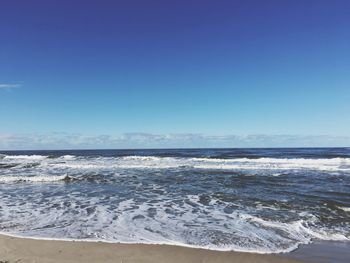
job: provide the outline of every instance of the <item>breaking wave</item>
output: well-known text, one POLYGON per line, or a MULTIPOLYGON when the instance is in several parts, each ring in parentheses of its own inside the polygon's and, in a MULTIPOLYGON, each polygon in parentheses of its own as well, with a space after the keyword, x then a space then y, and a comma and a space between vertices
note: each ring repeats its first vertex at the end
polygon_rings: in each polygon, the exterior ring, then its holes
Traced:
POLYGON ((0 176, 0 183, 7 183, 26 182, 51 182, 64 181, 68 181, 72 179, 69 176, 65 175, 58 176, 54 176, 50 175, 52 176, 0 176))
POLYGON ((300 244, 310 243, 313 239, 350 241, 349 211, 350 207, 350 153, 342 151, 341 155, 336 155, 334 150, 324 150, 324 156, 317 150, 290 155, 290 151, 276 150, 272 154, 267 150, 250 150, 248 157, 234 150, 209 150, 214 156, 208 156, 208 150, 196 150, 158 151, 149 150, 146 155, 144 151, 127 152, 123 151, 95 152, 83 152, 71 151, 28 154, 0 154, 0 232, 29 237, 53 239, 84 240, 131 243, 169 244, 220 250, 231 250, 264 253, 279 253, 294 250, 300 244))
POLYGON ((54 158, 48 158, 48 156, 32 155, 15 155, 11 156, 7 155, 3 157, 2 165, 7 165, 6 161, 17 162, 20 164, 25 164, 35 162, 40 162, 41 166, 51 168, 93 169, 102 169, 106 168, 113 169, 133 169, 137 168, 148 169, 163 169, 189 167, 197 169, 213 169, 236 170, 293 170, 304 169, 326 171, 350 171, 350 158, 334 158, 316 159, 294 158, 236 158, 232 159, 204 158, 163 157, 151 156, 135 156, 113 157, 78 158, 72 155, 67 155, 54 158))

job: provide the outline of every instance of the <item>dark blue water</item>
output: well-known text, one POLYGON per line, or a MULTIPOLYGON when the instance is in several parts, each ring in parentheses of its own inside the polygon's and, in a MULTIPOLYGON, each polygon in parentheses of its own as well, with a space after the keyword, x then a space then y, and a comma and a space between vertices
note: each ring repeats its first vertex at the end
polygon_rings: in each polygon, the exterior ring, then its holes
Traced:
POLYGON ((263 252, 285 252, 295 249, 298 245, 317 240, 350 240, 350 148, 296 148, 290 149, 187 149, 155 150, 95 150, 73 151, 30 151, 0 152, 0 231, 14 235, 64 239, 100 240, 113 242, 177 244, 221 250, 233 250, 263 252))
POLYGON ((342 158, 350 158, 350 148, 257 148, 259 149, 251 148, 239 148, 237 149, 142 149, 112 150, 114 149, 106 150, 73 150, 35 151, 0 151, 0 154, 19 155, 42 155, 56 157, 68 155, 99 157, 143 156, 172 157, 196 157, 219 158, 261 158, 265 157, 278 158, 335 158, 339 157, 342 158))

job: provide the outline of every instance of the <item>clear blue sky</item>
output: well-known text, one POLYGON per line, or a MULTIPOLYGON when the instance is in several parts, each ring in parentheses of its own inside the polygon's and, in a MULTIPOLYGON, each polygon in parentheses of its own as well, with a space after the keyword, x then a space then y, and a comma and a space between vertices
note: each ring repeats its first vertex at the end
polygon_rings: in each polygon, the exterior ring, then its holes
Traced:
POLYGON ((146 1, 142 0, 108 1, 65 0, 51 1, 2 0, 0 8, 0 134, 48 134, 58 132, 96 136, 104 134, 113 135, 131 132, 157 134, 198 133, 208 135, 235 135, 256 134, 273 135, 281 134, 350 136, 350 1, 330 0, 198 1, 146 1))

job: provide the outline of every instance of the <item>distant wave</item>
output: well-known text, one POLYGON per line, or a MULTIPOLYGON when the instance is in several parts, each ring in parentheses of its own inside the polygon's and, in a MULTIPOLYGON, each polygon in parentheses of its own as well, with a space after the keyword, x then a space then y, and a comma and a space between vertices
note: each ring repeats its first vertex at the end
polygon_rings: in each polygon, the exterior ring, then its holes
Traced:
POLYGON ((6 183, 25 182, 49 182, 64 181, 68 181, 72 179, 68 176, 66 175, 62 175, 60 176, 0 176, 0 183, 6 183))
POLYGON ((42 160, 48 158, 48 156, 38 155, 6 155, 2 157, 4 158, 2 159, 19 160, 33 160, 37 161, 38 160, 42 160))
MULTIPOLYGON (((79 157, 71 155, 67 155, 50 158, 48 156, 36 155, 4 155, 2 161, 2 167, 9 165, 15 167, 17 163, 23 164, 37 162, 43 167, 55 169, 97 169, 158 169, 183 168, 225 170, 292 170, 305 169, 327 171, 350 171, 350 158, 325 158, 321 159, 305 158, 232 158, 228 159, 212 158, 182 157, 137 156, 109 157, 79 157), (5 162, 11 160, 11 164, 5 162)), ((36 165, 30 165, 23 168, 29 168, 36 165)))
POLYGON ((308 243, 315 239, 350 241, 349 221, 350 205, 350 151, 341 149, 211 149, 178 150, 41 151, 4 152, 0 157, 0 231, 20 236, 43 238, 132 243, 169 244, 219 250, 231 250, 264 253, 275 253, 286 252, 296 249, 298 245, 308 243))

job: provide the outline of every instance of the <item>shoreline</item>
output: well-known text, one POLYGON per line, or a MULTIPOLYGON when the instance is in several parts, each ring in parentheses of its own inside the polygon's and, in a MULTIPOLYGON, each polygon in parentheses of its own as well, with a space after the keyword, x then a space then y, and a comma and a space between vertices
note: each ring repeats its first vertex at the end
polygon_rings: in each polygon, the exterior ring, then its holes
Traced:
POLYGON ((190 245, 185 243, 169 243, 163 242, 165 243, 159 242, 160 243, 152 242, 148 243, 136 242, 129 242, 113 241, 94 239, 80 239, 58 238, 39 237, 31 236, 24 236, 3 232, 0 231, 0 237, 3 236, 16 238, 21 239, 39 240, 44 241, 54 241, 75 242, 98 243, 129 245, 141 245, 164 246, 171 246, 188 248, 193 249, 199 249, 220 252, 234 252, 254 254, 267 255, 280 255, 289 254, 295 251, 301 246, 308 245, 312 243, 299 244, 294 247, 284 251, 274 252, 267 252, 250 250, 228 249, 217 249, 210 247, 190 245))
POLYGON ((301 245, 295 250, 289 253, 284 254, 284 256, 297 259, 306 260, 311 262, 326 263, 332 262, 333 263, 345 263, 350 261, 350 241, 333 241, 319 240, 315 240, 309 244, 301 245))
POLYGON ((75 262, 80 263, 84 262, 88 263, 105 262, 103 263, 116 262, 131 263, 135 262, 170 263, 180 262, 185 263, 205 262, 220 263, 237 262, 276 263, 278 262, 287 263, 308 262, 299 259, 295 259, 280 255, 272 254, 263 254, 243 252, 223 251, 216 251, 212 250, 171 245, 126 244, 118 243, 75 241, 46 240, 21 237, 17 237, 0 234, 0 262, 12 263, 16 262, 57 263, 71 263, 75 262))

